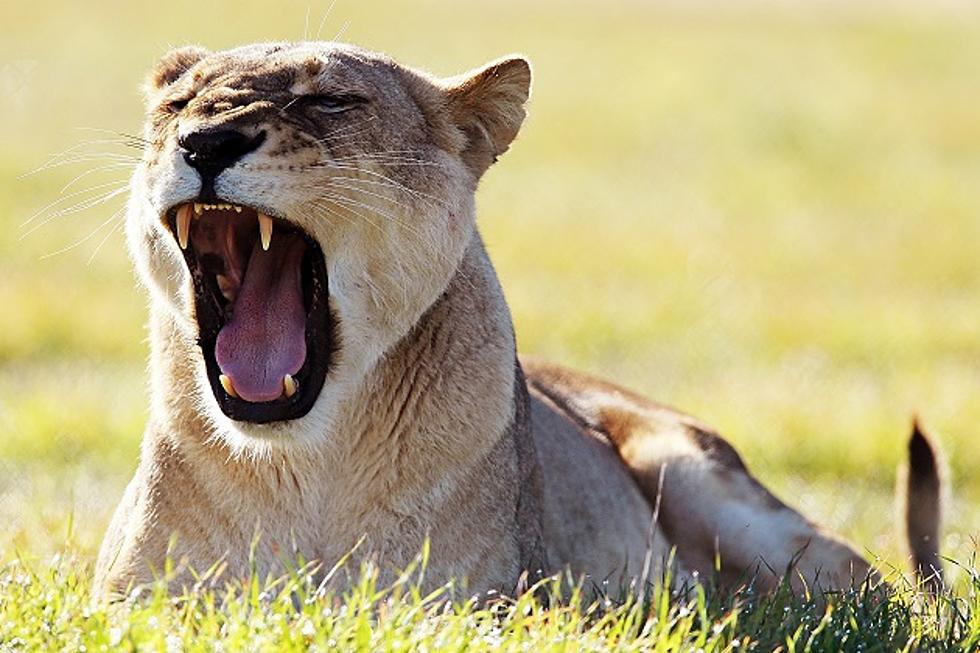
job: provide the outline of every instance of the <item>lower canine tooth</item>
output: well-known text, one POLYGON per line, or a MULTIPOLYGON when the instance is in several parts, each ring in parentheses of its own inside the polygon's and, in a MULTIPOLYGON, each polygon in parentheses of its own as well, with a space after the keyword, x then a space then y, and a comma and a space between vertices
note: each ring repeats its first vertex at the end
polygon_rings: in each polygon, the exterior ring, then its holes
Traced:
POLYGON ((189 234, 192 208, 190 204, 184 204, 179 207, 176 217, 176 221, 178 242, 182 250, 186 249, 189 241, 189 234))
POLYGON ((216 277, 217 284, 222 294, 228 301, 233 302, 236 296, 235 289, 231 280, 224 275, 218 274, 216 277))
POLYGON ((228 395, 234 398, 238 397, 231 380, 231 378, 223 374, 219 376, 219 380, 223 388, 228 395))
POLYGON ((284 391, 287 398, 292 396, 296 393, 297 389, 297 383, 290 374, 286 374, 283 381, 284 391))
POLYGON ((259 212, 258 217, 261 241, 263 250, 267 251, 271 244, 273 229, 273 222, 271 218, 263 213, 259 212))

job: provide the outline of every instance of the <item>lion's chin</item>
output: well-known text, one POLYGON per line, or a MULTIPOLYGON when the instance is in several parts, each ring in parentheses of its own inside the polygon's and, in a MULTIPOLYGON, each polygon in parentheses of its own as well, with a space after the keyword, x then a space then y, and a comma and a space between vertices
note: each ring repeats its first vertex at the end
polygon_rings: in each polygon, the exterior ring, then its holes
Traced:
MULTIPOLYGON (((181 249, 193 284, 194 315, 208 383, 223 415, 237 422, 265 425, 297 419, 309 413, 322 389, 336 351, 336 321, 329 304, 327 269, 323 253, 315 239, 285 218, 275 217, 263 209, 218 201, 214 203, 184 203, 171 207, 162 217, 181 249)), ((279 429, 266 427, 246 430, 272 434, 279 429)))

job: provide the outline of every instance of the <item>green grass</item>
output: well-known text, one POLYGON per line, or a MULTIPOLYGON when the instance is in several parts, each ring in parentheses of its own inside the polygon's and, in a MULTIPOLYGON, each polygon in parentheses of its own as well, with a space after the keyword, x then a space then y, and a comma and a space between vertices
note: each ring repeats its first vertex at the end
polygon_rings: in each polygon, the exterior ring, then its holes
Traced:
MULTIPOLYGON (((425 2, 361 3, 338 0, 323 29, 441 74, 451 74, 513 50, 528 54, 537 75, 529 117, 519 141, 483 181, 478 198, 481 225, 511 303, 521 349, 608 376, 704 419, 732 440, 755 472, 783 498, 897 568, 905 556, 894 527, 892 490, 912 412, 918 411, 942 443, 951 467, 952 499, 941 548, 963 566, 952 568, 957 600, 974 608, 959 637, 978 632, 974 559, 980 534, 980 477, 974 444, 980 435, 980 124, 975 115, 980 102, 980 15, 970 10, 806 8, 744 4, 692 9, 681 3, 597 2, 425 2)), ((0 649, 17 636, 46 648, 131 640, 162 649, 167 631, 183 641, 203 632, 201 648, 222 637, 228 649, 301 633, 300 615, 268 603, 253 611, 247 598, 207 612, 200 602, 170 604, 159 597, 122 615, 85 609, 91 562, 110 514, 135 465, 145 409, 144 299, 134 285, 120 234, 98 229, 122 201, 60 217, 30 233, 20 224, 55 199, 66 183, 106 161, 99 158, 23 176, 61 150, 104 136, 93 128, 137 133, 142 121, 138 82, 167 47, 193 41, 217 48, 254 40, 302 37, 307 13, 314 33, 329 2, 261 2, 77 3, 20 0, 0 4, 0 454, 0 649)), ((783 642, 798 618, 807 638, 824 614, 794 605, 786 618, 767 616, 758 600, 738 608, 736 625, 712 631, 732 607, 676 626, 628 624, 628 606, 602 622, 538 610, 530 622, 514 612, 492 627, 476 609, 428 619, 413 598, 396 609, 413 616, 407 633, 393 635, 367 616, 369 645, 426 642, 432 648, 482 647, 498 641, 519 649, 581 637, 582 648, 599 646, 606 628, 629 633, 615 645, 639 647, 655 634, 668 647, 734 648, 732 637, 747 637, 761 651, 783 642)), ((898 636, 950 642, 951 608, 939 620, 923 617, 918 600, 906 595, 883 618, 898 636)), ((828 649, 878 631, 873 618, 859 611, 851 628, 826 625, 815 642, 828 649)), ((313 622, 316 635, 355 636, 362 628, 351 615, 313 622)), ((69 191, 126 178, 119 167, 86 176, 69 191)), ((867 606, 847 600, 832 619, 867 606)), ((80 149, 96 156, 110 146, 91 142, 80 149)))
POLYGON ((235 650, 266 651, 330 650, 447 651, 494 650, 515 651, 679 651, 842 651, 975 650, 980 644, 980 577, 974 575, 968 596, 943 595, 928 601, 910 587, 901 587, 888 597, 866 586, 827 596, 794 596, 785 588, 764 597, 745 590, 729 596, 697 587, 668 592, 655 585, 636 599, 628 592, 617 598, 587 599, 573 578, 547 579, 520 597, 480 603, 448 584, 424 596, 418 587, 425 565, 415 564, 390 586, 379 586, 376 568, 367 565, 354 575, 351 588, 339 595, 314 580, 316 565, 303 566, 287 577, 263 580, 256 577, 212 590, 212 577, 202 577, 198 586, 176 597, 168 596, 163 582, 141 588, 126 602, 108 608, 89 604, 87 566, 71 557, 57 557, 39 570, 16 560, 0 570, 0 642, 14 650, 143 650, 192 651, 235 650))

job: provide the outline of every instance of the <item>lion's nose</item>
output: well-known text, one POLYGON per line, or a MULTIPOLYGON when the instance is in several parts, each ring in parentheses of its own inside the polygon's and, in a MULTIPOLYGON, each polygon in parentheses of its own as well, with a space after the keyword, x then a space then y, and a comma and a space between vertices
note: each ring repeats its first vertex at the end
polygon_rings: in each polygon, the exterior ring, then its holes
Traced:
POLYGON ((178 145, 182 150, 185 161, 205 178, 213 178, 247 154, 257 149, 265 139, 264 131, 252 137, 235 130, 200 130, 178 136, 178 145))

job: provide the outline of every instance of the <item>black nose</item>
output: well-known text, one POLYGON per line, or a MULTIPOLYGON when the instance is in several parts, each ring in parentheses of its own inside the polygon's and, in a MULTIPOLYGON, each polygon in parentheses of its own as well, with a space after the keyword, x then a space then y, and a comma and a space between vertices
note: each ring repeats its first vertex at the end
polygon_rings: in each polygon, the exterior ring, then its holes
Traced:
POLYGON ((185 161, 205 178, 213 178, 245 155, 257 149, 265 140, 265 132, 259 132, 255 137, 250 137, 240 132, 232 130, 216 130, 212 131, 197 131, 178 136, 178 145, 182 148, 185 161))

